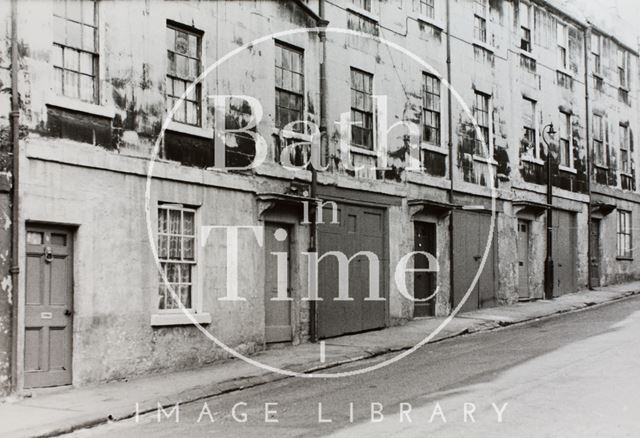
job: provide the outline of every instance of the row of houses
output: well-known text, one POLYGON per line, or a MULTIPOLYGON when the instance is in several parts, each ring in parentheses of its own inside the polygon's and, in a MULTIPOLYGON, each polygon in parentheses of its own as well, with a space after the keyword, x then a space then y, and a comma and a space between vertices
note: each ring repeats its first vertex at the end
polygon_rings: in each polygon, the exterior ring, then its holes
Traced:
POLYGON ((0 384, 3 392, 66 384, 81 385, 200 365, 228 357, 228 353, 203 335, 194 322, 234 350, 247 355, 274 343, 297 343, 401 324, 411 319, 558 296, 584 288, 640 279, 637 255, 640 196, 636 182, 639 80, 638 45, 548 0, 346 0, 207 2, 127 2, 62 0, 49 2, 14 2, 0 12, 3 32, 0 57, 0 110, 3 176, 0 187, 5 226, 0 229, 2 279, 0 298, 0 384), (339 252, 351 259, 345 278, 336 257, 324 257, 315 271, 310 252, 324 255, 339 252), (315 273, 319 301, 308 300, 315 273), (334 299, 346 283, 351 301, 334 299))

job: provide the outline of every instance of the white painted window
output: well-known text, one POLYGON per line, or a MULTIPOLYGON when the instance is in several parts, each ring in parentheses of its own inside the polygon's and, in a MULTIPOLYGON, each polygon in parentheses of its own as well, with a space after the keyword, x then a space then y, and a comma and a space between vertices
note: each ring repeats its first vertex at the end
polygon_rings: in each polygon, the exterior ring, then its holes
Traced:
POLYGON ((474 129, 474 154, 480 156, 488 158, 492 156, 492 145, 491 128, 492 124, 491 115, 491 96, 475 90, 475 98, 473 110, 474 117, 476 121, 481 135, 480 139, 474 129))
POLYGON ((560 153, 560 165, 569 168, 574 168, 573 150, 572 143, 572 114, 560 111, 559 135, 560 139, 559 141, 560 153))
POLYGON ((622 88, 627 89, 629 84, 629 78, 628 63, 629 59, 628 52, 622 48, 618 48, 617 56, 618 62, 617 60, 618 70, 619 86, 622 88))
POLYGON ((604 142, 604 125, 603 116, 594 113, 592 121, 593 128, 593 146, 594 160, 595 164, 602 166, 606 165, 606 160, 604 142))
POLYGON ((441 146, 441 115, 440 111, 441 105, 441 83, 439 78, 431 74, 423 73, 423 118, 422 141, 437 146, 441 146))
POLYGON ((620 169, 622 173, 627 174, 631 174, 630 151, 630 144, 629 129, 627 125, 620 124, 619 126, 620 144, 619 148, 620 156, 620 169))
POLYGON ((478 15, 474 15, 474 38, 479 41, 485 43, 487 42, 487 32, 486 19, 478 15))
POLYGON ((435 18, 435 0, 414 0, 414 10, 424 16, 431 18, 435 18))
POLYGON ((568 32, 567 25, 561 22, 557 22, 557 48, 558 64, 560 68, 564 69, 568 69, 568 32))
POLYGON ((56 0, 54 4, 54 32, 53 45, 54 89, 58 95, 76 99, 91 103, 98 103, 98 35, 96 2, 91 0, 56 0))
POLYGON ((351 127, 351 142, 354 146, 374 151, 373 130, 374 132, 373 117, 373 101, 372 97, 373 91, 373 75, 358 69, 351 68, 351 121, 353 124, 351 127))
POLYGON ((531 52, 533 43, 532 38, 532 8, 530 4, 522 2, 520 2, 519 7, 520 36, 520 49, 521 49, 527 52, 531 52))
POLYGON ((593 73, 597 75, 602 75, 601 68, 601 42, 602 40, 601 35, 595 33, 591 33, 591 50, 593 66, 593 73))
POLYGON ((630 211, 618 210, 617 237, 617 257, 627 259, 632 258, 632 215, 630 211))
POLYGON ((540 158, 540 151, 538 139, 537 125, 536 108, 536 102, 530 98, 523 97, 522 106, 522 113, 523 135, 522 141, 527 144, 522 144, 525 148, 525 156, 538 159, 540 158))
MULTIPOLYGON (((166 96, 167 109, 171 110, 192 83, 201 73, 202 32, 197 31, 175 23, 167 23, 166 33, 167 55, 166 96)), ((201 126, 202 120, 202 94, 201 90, 202 84, 198 83, 186 96, 173 115, 173 121, 194 126, 201 126)))
POLYGON ((196 210, 177 204, 160 204, 158 208, 158 255, 163 273, 166 278, 166 283, 163 276, 159 275, 158 303, 157 310, 163 312, 180 311, 179 302, 187 309, 195 310, 196 306, 194 294, 197 262, 196 253, 196 210))

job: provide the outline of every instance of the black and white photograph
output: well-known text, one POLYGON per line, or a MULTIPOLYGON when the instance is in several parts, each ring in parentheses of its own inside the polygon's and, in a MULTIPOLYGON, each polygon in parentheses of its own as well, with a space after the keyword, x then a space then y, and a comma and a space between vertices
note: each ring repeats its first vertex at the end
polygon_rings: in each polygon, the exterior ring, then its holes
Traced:
POLYGON ((640 0, 0 0, 0 436, 6 438, 305 437, 640 438, 640 180, 640 0))

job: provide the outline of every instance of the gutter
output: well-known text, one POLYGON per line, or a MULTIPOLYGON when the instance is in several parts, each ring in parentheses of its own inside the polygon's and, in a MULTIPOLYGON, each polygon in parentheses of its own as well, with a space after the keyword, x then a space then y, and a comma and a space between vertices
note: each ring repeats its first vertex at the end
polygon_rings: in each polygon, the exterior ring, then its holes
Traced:
POLYGON ((17 20, 18 0, 11 0, 11 108, 10 117, 13 161, 12 166, 12 184, 11 207, 12 211, 11 238, 11 265, 10 269, 13 299, 12 306, 12 343, 11 366, 11 384, 14 391, 17 387, 17 350, 18 328, 17 324, 18 316, 18 301, 17 296, 19 289, 19 257, 18 253, 19 239, 19 172, 20 168, 19 133, 19 112, 18 73, 19 68, 18 61, 17 20))
POLYGON ((589 84, 589 60, 590 46, 591 28, 590 25, 583 31, 584 45, 584 75, 585 97, 585 108, 586 116, 585 120, 586 134, 586 155, 588 202, 587 221, 588 219, 587 253, 588 289, 593 290, 592 277, 593 270, 592 263, 593 249, 592 247, 591 236, 593 224, 592 215, 592 207, 593 203, 592 196, 592 170, 591 147, 590 122, 591 116, 589 84))
MULTIPOLYGON (((451 67, 451 37, 450 28, 451 21, 450 4, 451 0, 447 0, 446 5, 446 56, 447 80, 448 84, 447 91, 447 113, 449 158, 448 163, 449 170, 450 186, 448 192, 448 198, 449 204, 454 204, 454 180, 453 173, 454 165, 452 135, 453 137, 452 114, 452 86, 451 82, 452 78, 451 67)), ((450 286, 449 301, 452 310, 454 303, 454 282, 455 278, 454 271, 454 254, 453 239, 454 241, 453 211, 450 212, 449 219, 449 278, 450 286)))
MULTIPOLYGON (((324 30, 319 32, 319 36, 321 43, 320 86, 320 150, 317 155, 318 161, 313 159, 313 151, 312 149, 311 172, 311 185, 310 194, 311 202, 315 203, 314 208, 310 208, 310 239, 309 252, 313 253, 317 252, 317 219, 316 214, 318 205, 317 200, 317 191, 318 179, 317 170, 313 163, 316 161, 319 163, 322 155, 322 151, 328 150, 328 129, 327 114, 328 102, 326 68, 326 57, 327 53, 326 34, 324 30)), ((314 343, 318 341, 318 308, 316 300, 310 300, 309 305, 309 333, 310 341, 314 343)), ((326 28, 328 22, 325 18, 325 0, 319 0, 319 12, 318 21, 319 27, 326 28)))

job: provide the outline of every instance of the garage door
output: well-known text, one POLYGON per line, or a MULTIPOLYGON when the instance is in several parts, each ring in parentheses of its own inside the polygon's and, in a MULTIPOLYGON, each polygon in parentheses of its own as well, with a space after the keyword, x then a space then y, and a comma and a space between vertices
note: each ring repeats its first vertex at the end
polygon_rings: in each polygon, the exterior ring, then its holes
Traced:
MULTIPOLYGON (((338 294, 339 279, 337 258, 328 254, 319 264, 319 274, 318 293, 322 301, 318 301, 318 336, 324 338, 385 327, 386 301, 364 301, 369 294, 369 261, 367 257, 360 255, 349 262, 348 294, 354 301, 334 301, 338 294)), ((318 249, 320 256, 330 251, 340 251, 348 258, 361 251, 369 251, 375 254, 380 261, 379 272, 380 295, 386 297, 386 286, 384 279, 387 262, 384 249, 385 223, 385 211, 381 209, 343 204, 338 204, 338 224, 325 223, 318 226, 318 249)), ((325 207, 324 222, 331 221, 331 212, 325 207)))
MULTIPOLYGON (((491 223, 491 214, 458 210, 453 212, 454 252, 454 273, 453 304, 454 308, 460 303, 468 290, 479 268, 485 250, 491 223)), ((496 234, 494 231, 493 243, 478 281, 460 312, 475 310, 482 308, 495 306, 496 278, 497 267, 496 234)))
POLYGON ((576 251, 577 241, 576 218, 575 213, 555 210, 553 213, 553 228, 554 238, 552 251, 555 266, 554 271, 554 296, 558 296, 576 291, 576 251))

